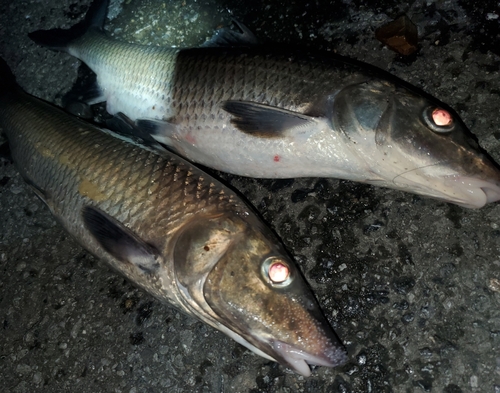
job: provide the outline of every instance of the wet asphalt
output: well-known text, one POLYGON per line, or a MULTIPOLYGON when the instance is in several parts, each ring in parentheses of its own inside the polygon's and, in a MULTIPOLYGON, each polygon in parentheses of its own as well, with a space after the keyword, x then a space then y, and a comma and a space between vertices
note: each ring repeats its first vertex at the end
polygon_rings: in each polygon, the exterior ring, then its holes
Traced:
MULTIPOLYGON (((500 205, 493 204, 476 211, 396 191, 331 179, 256 180, 215 173, 244 194, 282 239, 310 283, 326 315, 349 351, 349 361, 338 369, 319 368, 307 379, 249 352, 223 334, 159 302, 138 289, 79 247, 21 180, 4 145, 0 149, 0 382, 2 392, 363 392, 500 392, 500 205)), ((493 159, 500 163, 500 3, 493 1, 480 3, 466 0, 402 2, 398 0, 368 1, 263 2, 227 1, 175 1, 139 0, 113 3, 107 30, 118 38, 141 43, 184 46, 200 44, 232 16, 243 22, 267 45, 282 43, 334 51, 376 65, 419 87, 455 108, 493 159), (405 12, 419 28, 419 52, 405 59, 378 43, 373 30, 405 12)), ((9 63, 22 87, 33 95, 58 104, 77 79, 79 60, 35 46, 26 33, 43 28, 70 27, 86 12, 88 0, 28 1, 0 3, 0 55, 9 63)))

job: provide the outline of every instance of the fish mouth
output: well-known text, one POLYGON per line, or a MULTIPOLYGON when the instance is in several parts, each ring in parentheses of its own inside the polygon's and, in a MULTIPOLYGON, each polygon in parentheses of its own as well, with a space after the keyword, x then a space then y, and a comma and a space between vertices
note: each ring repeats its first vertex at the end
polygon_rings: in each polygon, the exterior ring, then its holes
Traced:
POLYGON ((457 200, 453 203, 469 208, 480 208, 487 204, 500 200, 500 184, 499 182, 484 180, 472 177, 457 175, 459 176, 453 176, 446 179, 445 184, 451 188, 459 190, 462 195, 457 197, 457 200))
POLYGON ((335 367, 344 364, 347 360, 347 355, 345 350, 341 347, 333 346, 329 348, 320 355, 314 355, 304 351, 292 345, 278 340, 272 341, 272 349, 283 361, 283 363, 300 375, 307 377, 311 375, 311 370, 309 365, 316 366, 335 367))
MULTIPOLYGON (((464 175, 457 173, 450 173, 432 174, 433 169, 443 165, 443 163, 440 163, 414 169, 397 175, 391 182, 393 187, 406 191, 412 190, 414 193, 434 198, 468 208, 475 209, 481 208, 489 203, 495 202, 500 200, 500 173, 496 169, 492 171, 489 167, 486 167, 483 174, 479 173, 476 174, 464 175)), ((441 171, 437 168, 436 172, 441 171)), ((375 181, 370 183, 377 184, 375 181)))

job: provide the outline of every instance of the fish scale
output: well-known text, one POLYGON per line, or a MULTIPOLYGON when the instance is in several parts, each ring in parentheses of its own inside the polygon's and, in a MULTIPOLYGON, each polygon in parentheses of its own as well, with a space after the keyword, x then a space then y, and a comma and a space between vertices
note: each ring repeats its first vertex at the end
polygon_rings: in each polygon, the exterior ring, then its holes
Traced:
POLYGON ((22 176, 68 232, 85 248, 136 284, 162 301, 172 305, 221 331, 261 356, 281 363, 306 376, 311 374, 308 364, 333 367, 346 361, 346 353, 321 311, 304 279, 274 234, 235 193, 201 170, 155 143, 135 142, 92 126, 21 92, 14 82, 10 71, 0 58, 0 128, 5 132, 10 144, 13 158, 22 176), (274 265, 286 270, 285 278, 275 282, 269 270, 274 265))
POLYGON ((416 193, 471 208, 478 208, 500 199, 500 170, 471 139, 469 130, 453 110, 419 89, 375 67, 328 52, 287 48, 280 45, 256 45, 256 40, 246 27, 236 23, 241 32, 224 29, 201 48, 167 48, 130 44, 111 39, 103 31, 107 6, 107 0, 95 0, 83 22, 66 31, 54 30, 32 32, 30 37, 42 45, 72 54, 83 61, 96 73, 100 94, 88 103, 107 101, 107 109, 113 115, 123 113, 137 124, 140 136, 146 134, 169 147, 192 162, 238 175, 265 178, 330 177, 345 179, 416 193))

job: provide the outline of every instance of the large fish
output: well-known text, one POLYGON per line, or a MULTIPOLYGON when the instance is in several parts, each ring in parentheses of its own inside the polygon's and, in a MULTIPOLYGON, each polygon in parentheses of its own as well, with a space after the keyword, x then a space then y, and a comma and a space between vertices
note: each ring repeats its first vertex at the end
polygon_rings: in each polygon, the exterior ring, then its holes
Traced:
MULTIPOLYGON (((461 120, 451 109, 380 70, 339 56, 323 54, 302 54, 258 47, 211 47, 184 49, 141 46, 117 41, 107 37, 103 30, 108 1, 95 0, 84 21, 67 31, 58 29, 31 33, 30 37, 36 42, 51 48, 66 51, 86 63, 97 75, 99 92, 91 102, 107 101, 107 110, 112 114, 123 113, 156 138, 191 161, 234 174, 255 177, 282 178, 314 176, 343 178, 413 192, 475 209, 500 199, 500 171, 481 151, 461 120)), ((237 34, 233 33, 228 39, 222 34, 220 40, 233 45, 237 34)), ((243 28, 245 41, 252 41, 252 36, 243 28)))
POLYGON ((130 143, 68 115, 56 108, 24 93, 16 86, 13 76, 4 62, 0 60, 0 127, 7 136, 15 163, 24 179, 45 203, 64 228, 88 250, 151 294, 218 329, 261 356, 278 362, 305 376, 310 374, 309 364, 333 367, 346 361, 346 352, 321 312, 317 303, 302 276, 275 236, 237 195, 204 172, 170 152, 130 143))

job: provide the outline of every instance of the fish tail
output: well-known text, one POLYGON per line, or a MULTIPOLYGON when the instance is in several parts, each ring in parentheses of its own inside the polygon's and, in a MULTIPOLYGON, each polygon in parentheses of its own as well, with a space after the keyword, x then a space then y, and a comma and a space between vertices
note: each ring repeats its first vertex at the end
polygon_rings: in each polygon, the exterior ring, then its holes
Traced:
POLYGON ((85 17, 82 21, 68 29, 62 29, 40 30, 29 33, 28 35, 35 43, 53 50, 62 51, 68 51, 70 43, 84 35, 89 29, 94 28, 102 30, 106 19, 109 4, 109 0, 95 0, 91 5, 85 17))

